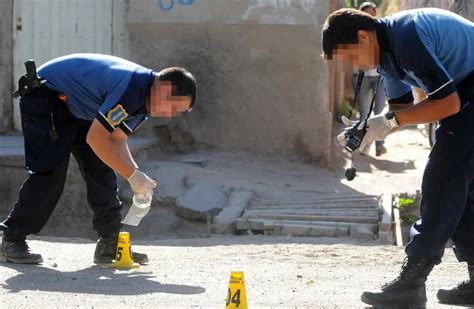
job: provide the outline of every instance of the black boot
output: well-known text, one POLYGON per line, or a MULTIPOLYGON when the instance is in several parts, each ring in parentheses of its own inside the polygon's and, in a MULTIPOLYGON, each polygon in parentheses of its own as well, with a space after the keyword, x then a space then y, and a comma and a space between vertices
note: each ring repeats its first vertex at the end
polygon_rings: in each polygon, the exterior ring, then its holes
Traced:
POLYGON ((368 292, 364 292, 361 297, 362 302, 376 307, 393 308, 423 308, 427 303, 425 283, 429 274, 435 265, 439 263, 439 259, 432 257, 406 257, 403 263, 400 274, 396 279, 382 286, 381 291, 368 292))
POLYGON ((463 282, 459 284, 455 287, 451 289, 440 289, 437 294, 438 301, 445 304, 460 305, 474 305, 474 261, 470 261, 472 262, 468 262, 468 270, 470 279, 463 282))
MULTIPOLYGON (((94 255, 94 263, 99 264, 108 264, 112 263, 116 256, 118 241, 118 233, 114 233, 104 237, 100 237, 97 243, 94 255)), ((135 262, 143 265, 149 262, 148 256, 145 254, 132 251, 132 257, 135 262)))
POLYGON ((19 241, 9 241, 4 238, 2 240, 0 255, 0 262, 8 262, 20 264, 39 264, 43 262, 43 260, 40 254, 35 254, 30 252, 30 249, 25 240, 19 241))

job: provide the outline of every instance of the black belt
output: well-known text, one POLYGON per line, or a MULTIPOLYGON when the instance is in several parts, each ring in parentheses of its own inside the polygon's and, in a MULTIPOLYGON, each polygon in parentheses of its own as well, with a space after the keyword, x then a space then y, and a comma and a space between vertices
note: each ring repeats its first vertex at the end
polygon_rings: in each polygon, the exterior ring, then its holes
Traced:
POLYGON ((34 89, 29 93, 32 95, 36 95, 45 97, 53 99, 58 99, 64 102, 66 102, 66 98, 65 94, 52 89, 48 87, 44 84, 43 84, 39 87, 34 89))

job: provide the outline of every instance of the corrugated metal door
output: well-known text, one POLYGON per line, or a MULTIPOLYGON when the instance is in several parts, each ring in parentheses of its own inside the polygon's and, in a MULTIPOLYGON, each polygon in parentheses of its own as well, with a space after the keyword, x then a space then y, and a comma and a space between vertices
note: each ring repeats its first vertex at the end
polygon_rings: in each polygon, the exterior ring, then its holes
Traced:
MULTIPOLYGON (((120 41, 123 37, 124 27, 124 21, 123 0, 18 0, 14 0, 14 26, 13 33, 14 47, 14 84, 16 88, 18 78, 25 72, 24 63, 27 59, 34 59, 38 67, 43 63, 53 58, 71 53, 88 52, 111 54, 120 54, 121 50, 117 51, 118 45, 114 38, 120 41)), ((21 130, 18 104, 14 104, 14 117, 15 129, 21 130)))

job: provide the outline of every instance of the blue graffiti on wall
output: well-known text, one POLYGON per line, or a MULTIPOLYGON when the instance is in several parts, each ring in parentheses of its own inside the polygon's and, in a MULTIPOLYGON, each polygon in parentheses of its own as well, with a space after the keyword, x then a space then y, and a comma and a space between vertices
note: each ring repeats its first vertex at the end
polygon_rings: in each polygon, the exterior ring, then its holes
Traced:
MULTIPOLYGON (((164 11, 169 11, 173 9, 175 2, 175 0, 162 0, 157 0, 158 6, 164 11)), ((195 0, 176 0, 177 1, 182 5, 185 6, 192 5, 194 1, 195 0)))

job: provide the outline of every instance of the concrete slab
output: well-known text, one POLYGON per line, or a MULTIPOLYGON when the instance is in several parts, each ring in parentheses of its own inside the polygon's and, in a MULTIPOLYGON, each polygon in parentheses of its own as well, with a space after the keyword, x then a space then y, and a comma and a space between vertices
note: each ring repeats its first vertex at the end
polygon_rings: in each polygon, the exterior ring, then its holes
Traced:
POLYGON ((210 217, 211 218, 215 217, 222 209, 228 205, 228 200, 225 194, 218 186, 207 183, 197 183, 183 196, 176 200, 177 212, 180 216, 190 220, 205 220, 210 217))
POLYGON ((213 220, 212 231, 213 233, 222 234, 227 234, 234 233, 235 227, 235 220, 241 216, 249 201, 253 195, 253 191, 243 190, 238 190, 231 193, 229 199, 229 205, 222 210, 213 220))
POLYGON ((0 135, 0 166, 17 166, 19 167, 24 166, 24 145, 23 136, 19 135, 9 136, 0 135))
MULTIPOLYGON (((17 157, 24 158, 24 140, 22 135, 0 135, 0 165, 2 165, 4 158, 17 157)), ((129 140, 129 146, 132 152, 132 153, 137 152, 145 148, 152 146, 158 142, 158 137, 131 137, 129 140)))

